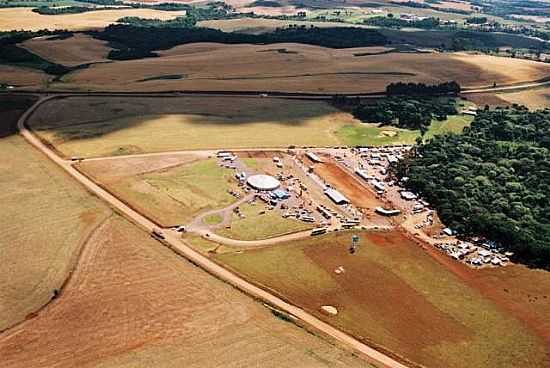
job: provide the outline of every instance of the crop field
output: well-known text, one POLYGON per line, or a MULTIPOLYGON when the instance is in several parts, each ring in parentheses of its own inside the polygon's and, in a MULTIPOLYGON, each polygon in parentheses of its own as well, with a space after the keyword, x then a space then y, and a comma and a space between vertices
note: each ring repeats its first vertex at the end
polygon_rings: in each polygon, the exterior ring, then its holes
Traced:
POLYGON ((517 104, 526 106, 531 109, 537 109, 548 108, 550 105, 550 88, 544 87, 545 88, 540 88, 521 91, 518 92, 502 93, 497 94, 496 97, 507 102, 511 104, 517 104))
MULTIPOLYGON (((199 26, 217 29, 227 32, 239 32, 253 34, 258 34, 272 31, 281 27, 287 27, 292 24, 304 25, 307 27, 311 26, 320 27, 349 27, 349 24, 338 22, 324 22, 287 20, 252 18, 239 18, 237 19, 209 20, 198 22, 199 26)), ((360 25, 352 25, 359 27, 367 27, 360 25)))
POLYGON ((175 255, 144 232, 115 215, 97 230, 87 243, 77 269, 67 286, 63 295, 39 313, 37 317, 0 336, 0 354, 4 368, 48 367, 148 367, 152 366, 173 367, 255 366, 289 367, 302 366, 369 367, 363 361, 290 323, 277 319, 268 309, 175 255))
POLYGON ((451 269, 400 233, 359 233, 361 239, 358 252, 354 255, 348 254, 351 232, 341 232, 273 247, 214 255, 216 259, 253 281, 281 295, 308 311, 364 340, 384 347, 415 362, 434 367, 467 368, 490 367, 547 367, 550 361, 547 314, 550 289, 550 277, 548 273, 513 267, 487 271, 491 276, 490 282, 484 279, 483 272, 477 275, 465 265, 455 263, 451 269), (319 311, 322 304, 337 307, 338 315, 330 318, 319 311), (538 284, 532 284, 527 280, 536 273, 538 284), (333 271, 342 265, 344 273, 337 274, 333 271), (515 279, 512 286, 507 284, 508 279, 515 279))
POLYGON ((161 53, 160 57, 97 64, 66 75, 61 82, 53 84, 51 88, 64 88, 122 91, 218 90, 241 91, 265 91, 267 82, 271 91, 296 92, 336 92, 343 93, 383 91, 388 84, 394 82, 417 82, 434 83, 455 80, 465 87, 481 87, 530 81, 547 77, 550 72, 550 65, 526 60, 460 53, 391 53, 370 55, 369 48, 333 49, 288 43, 268 45, 231 45, 198 43, 179 46, 161 53))
POLYGON ((336 145, 341 142, 332 132, 345 125, 359 124, 351 115, 344 113, 325 103, 265 98, 113 98, 69 98, 55 100, 41 106, 31 118, 29 124, 42 138, 52 143, 56 149, 66 156, 95 156, 145 152, 169 151, 185 149, 283 147, 291 145, 336 145))
POLYGON ((51 62, 60 64, 71 67, 87 63, 91 63, 107 61, 106 57, 111 49, 106 44, 106 42, 95 39, 87 35, 77 33, 71 37, 64 39, 55 39, 55 37, 44 37, 36 38, 23 42, 21 46, 47 60, 51 62))
POLYGON ((39 70, 15 66, 9 65, 0 65, 0 84, 10 85, 22 88, 41 88, 47 85, 51 77, 47 74, 39 70))
POLYGON ((261 202, 257 202, 261 204, 254 205, 246 204, 240 206, 240 211, 245 217, 240 219, 238 215, 233 214, 230 225, 230 229, 225 228, 215 231, 218 234, 229 238, 243 240, 257 240, 269 238, 300 231, 311 229, 311 225, 294 219, 286 218, 282 218, 279 211, 269 210, 265 211, 265 207, 261 202), (259 214, 264 210, 265 214, 259 214))
POLYGON ((46 15, 41 15, 32 11, 32 8, 17 8, 0 8, 0 31, 20 30, 37 31, 42 29, 57 30, 86 30, 102 28, 110 24, 114 23, 119 19, 126 16, 133 16, 147 18, 156 18, 164 20, 172 19, 183 14, 179 12, 162 11, 150 9, 131 9, 103 10, 74 14, 46 15))
MULTIPOLYGON (((193 98, 75 98, 56 99, 40 107, 30 120, 29 125, 42 138, 54 146, 56 150, 66 157, 78 156, 89 157, 183 150, 233 148, 278 148, 292 145, 299 146, 370 145, 397 143, 413 143, 419 132, 361 123, 350 114, 339 110, 324 102, 288 100, 271 98, 221 98, 215 97, 193 98)), ((471 121, 469 117, 452 116, 445 122, 433 122, 427 137, 447 131, 459 131, 471 121)))
POLYGON ((172 226, 188 222, 201 212, 211 209, 227 207, 236 199, 226 191, 236 183, 232 177, 233 171, 219 167, 214 159, 202 160, 197 156, 175 156, 99 161, 85 161, 79 165, 80 170, 84 171, 102 185, 131 206, 163 226, 172 226), (131 168, 136 161, 142 164, 140 168, 131 168), (114 166, 112 161, 118 161, 114 166))
MULTIPOLYGON (((0 181, 2 188, 0 195, 1 210, 0 215, 0 261, 2 268, 0 279, 0 331, 23 320, 47 303, 54 295, 54 290, 60 289, 77 259, 80 250, 87 237, 108 215, 110 211, 42 155, 37 152, 20 137, 16 135, 0 138, 0 181)), ((2 113, 1 125, 8 124, 8 117, 2 113)), ((5 367, 4 355, 0 353, 3 363, 5 367)))

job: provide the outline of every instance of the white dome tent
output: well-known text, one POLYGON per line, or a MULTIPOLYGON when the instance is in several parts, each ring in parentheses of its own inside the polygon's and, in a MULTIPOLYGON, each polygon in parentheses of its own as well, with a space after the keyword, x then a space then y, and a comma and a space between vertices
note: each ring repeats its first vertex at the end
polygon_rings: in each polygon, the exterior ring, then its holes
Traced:
POLYGON ((247 184, 251 187, 257 190, 266 191, 271 191, 276 189, 280 187, 280 181, 275 178, 268 175, 261 174, 255 175, 250 176, 247 180, 247 184))

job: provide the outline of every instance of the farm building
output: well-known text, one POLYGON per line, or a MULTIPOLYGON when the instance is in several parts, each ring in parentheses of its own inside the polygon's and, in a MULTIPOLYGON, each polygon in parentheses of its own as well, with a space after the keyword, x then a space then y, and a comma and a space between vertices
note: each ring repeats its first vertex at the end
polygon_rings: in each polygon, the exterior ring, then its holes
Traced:
POLYGON ((248 177, 247 184, 251 187, 257 190, 266 191, 271 191, 276 189, 280 187, 280 182, 275 178, 269 175, 259 174, 260 175, 255 175, 248 177))
POLYGON ((327 188, 324 193, 334 202, 337 204, 346 204, 350 203, 348 199, 338 191, 332 188, 327 188))

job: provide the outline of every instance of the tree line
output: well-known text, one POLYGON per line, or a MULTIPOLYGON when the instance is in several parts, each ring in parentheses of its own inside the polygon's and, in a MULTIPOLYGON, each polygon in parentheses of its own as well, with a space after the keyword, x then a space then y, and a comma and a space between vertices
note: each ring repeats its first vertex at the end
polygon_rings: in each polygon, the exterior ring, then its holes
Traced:
POLYGON ((448 115, 454 115, 458 113, 454 99, 446 98, 398 98, 394 97, 366 104, 361 104, 353 109, 353 115, 362 122, 373 123, 378 123, 382 125, 390 125, 406 129, 419 130, 423 136, 428 130, 433 119, 441 121, 446 120, 448 115))
POLYGON ((437 210, 443 222, 463 235, 480 235, 497 242, 507 249, 513 251, 519 260, 541 267, 550 268, 550 175, 550 108, 533 112, 517 106, 509 110, 501 109, 480 112, 470 127, 465 128, 463 134, 450 134, 436 136, 425 145, 416 145, 410 156, 395 167, 395 173, 399 178, 408 177, 407 186, 427 199, 437 210))
POLYGON ((348 27, 329 28, 303 27, 280 28, 268 33, 257 34, 230 33, 208 28, 168 28, 138 27, 122 24, 108 26, 102 31, 89 32, 93 37, 107 41, 114 49, 109 54, 109 59, 131 59, 156 56, 154 50, 164 50, 179 45, 200 42, 213 42, 229 44, 239 44, 243 43, 254 44, 291 43, 298 43, 314 45, 332 48, 341 48, 379 46, 386 44, 386 38, 377 30, 348 27))
POLYGON ((386 96, 397 96, 401 95, 410 96, 425 96, 448 95, 456 95, 460 93, 462 87, 455 81, 450 81, 432 85, 427 85, 423 83, 408 83, 398 82, 389 84, 386 88, 386 96))

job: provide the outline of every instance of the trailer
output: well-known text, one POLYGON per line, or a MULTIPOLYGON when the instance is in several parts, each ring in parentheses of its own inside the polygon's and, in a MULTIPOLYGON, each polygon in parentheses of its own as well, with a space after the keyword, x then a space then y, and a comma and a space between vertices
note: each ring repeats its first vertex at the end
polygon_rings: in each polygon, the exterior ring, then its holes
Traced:
POLYGON ((322 228, 316 228, 311 231, 311 236, 314 236, 326 234, 328 230, 328 228, 324 227, 322 228))

